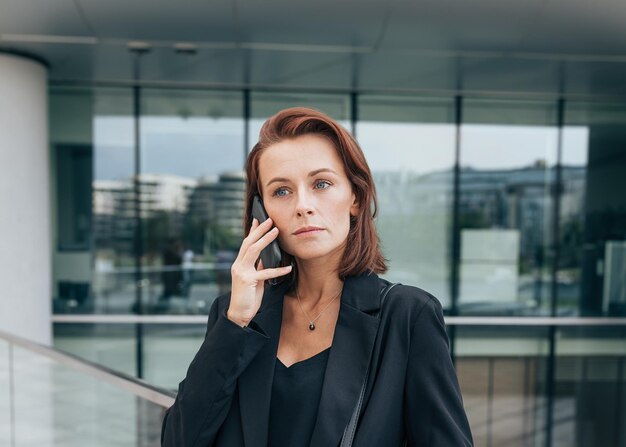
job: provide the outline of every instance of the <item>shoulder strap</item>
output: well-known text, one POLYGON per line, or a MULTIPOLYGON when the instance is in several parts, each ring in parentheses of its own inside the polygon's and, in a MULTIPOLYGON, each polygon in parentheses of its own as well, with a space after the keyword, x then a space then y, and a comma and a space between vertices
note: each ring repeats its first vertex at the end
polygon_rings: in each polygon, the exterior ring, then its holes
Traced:
MULTIPOLYGON (((340 447, 351 447, 353 440, 362 403, 365 393, 366 386, 369 374, 369 365, 365 377, 356 407, 344 432, 341 442, 340 447)), ((389 283, 380 293, 380 308, 375 314, 379 319, 387 294, 392 288, 399 283, 389 283)))
POLYGON ((395 286, 399 284, 400 283, 390 283, 381 290, 380 295, 380 305, 379 309, 376 313, 372 314, 377 317, 379 317, 380 313, 381 312, 386 298, 389 291, 395 286))

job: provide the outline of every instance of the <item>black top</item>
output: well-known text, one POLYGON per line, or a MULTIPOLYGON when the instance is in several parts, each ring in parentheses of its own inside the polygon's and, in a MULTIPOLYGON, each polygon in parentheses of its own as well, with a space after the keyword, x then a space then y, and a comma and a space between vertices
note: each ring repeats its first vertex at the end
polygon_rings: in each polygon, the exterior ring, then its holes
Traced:
POLYGON ((268 447, 308 447, 310 443, 317 416, 324 376, 328 359, 330 347, 314 356, 294 364, 288 368, 277 358, 275 366, 270 408, 268 443, 268 447))

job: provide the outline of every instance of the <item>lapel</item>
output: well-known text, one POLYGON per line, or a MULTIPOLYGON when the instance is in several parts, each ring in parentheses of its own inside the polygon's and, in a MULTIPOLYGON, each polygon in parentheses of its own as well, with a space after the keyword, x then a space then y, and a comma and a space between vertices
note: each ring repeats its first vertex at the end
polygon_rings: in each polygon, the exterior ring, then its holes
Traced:
MULTIPOLYGON (((378 309, 380 286, 376 273, 368 272, 358 276, 346 278, 341 298, 341 304, 325 375, 316 423, 312 434, 311 447, 325 447, 338 445, 356 405, 370 359, 380 320, 368 314, 378 309)), ((271 392, 282 317, 282 303, 287 283, 266 289, 261 308, 253 320, 270 338, 270 342, 265 345, 239 378, 239 398, 245 447, 267 447, 271 392)))
POLYGON ((282 318, 283 299, 288 287, 288 283, 282 283, 277 286, 271 286, 265 289, 261 307, 252 321, 269 337, 269 342, 265 344, 238 379, 239 397, 244 443, 248 447, 267 447, 270 402, 274 371, 282 318))
POLYGON ((310 447, 337 446, 356 406, 370 360, 379 324, 379 319, 368 314, 378 309, 380 304, 378 275, 370 272, 359 276, 346 278, 341 299, 341 306, 326 370, 316 422, 313 432, 310 447))

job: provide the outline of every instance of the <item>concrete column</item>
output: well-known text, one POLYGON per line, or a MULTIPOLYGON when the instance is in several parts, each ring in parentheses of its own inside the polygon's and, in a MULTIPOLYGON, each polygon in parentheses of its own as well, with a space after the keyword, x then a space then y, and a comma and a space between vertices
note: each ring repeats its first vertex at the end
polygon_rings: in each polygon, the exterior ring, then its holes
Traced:
POLYGON ((0 53, 0 294, 0 330, 51 345, 51 240, 49 162, 48 137, 47 70, 40 62, 22 56, 0 53))

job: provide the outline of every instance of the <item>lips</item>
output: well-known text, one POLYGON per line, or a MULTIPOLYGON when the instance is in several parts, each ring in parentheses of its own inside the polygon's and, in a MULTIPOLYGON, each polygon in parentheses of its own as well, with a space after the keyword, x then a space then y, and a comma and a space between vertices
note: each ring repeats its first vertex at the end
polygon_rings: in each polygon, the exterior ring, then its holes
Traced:
POLYGON ((307 232, 311 232, 317 230, 322 230, 324 229, 320 227, 310 226, 306 226, 308 227, 304 227, 300 228, 294 232, 295 235, 307 232))

